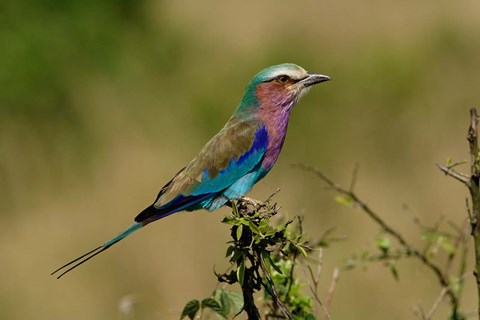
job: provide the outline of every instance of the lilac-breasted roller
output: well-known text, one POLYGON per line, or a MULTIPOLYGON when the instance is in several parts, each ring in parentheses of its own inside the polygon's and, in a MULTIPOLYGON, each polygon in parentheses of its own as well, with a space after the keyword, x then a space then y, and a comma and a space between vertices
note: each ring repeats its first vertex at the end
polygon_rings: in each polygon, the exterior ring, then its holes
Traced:
POLYGON ((329 76, 307 72, 296 64, 281 64, 266 68, 255 75, 247 85, 242 99, 236 110, 223 128, 205 145, 201 151, 162 188, 153 203, 136 216, 135 222, 117 236, 98 247, 61 267, 51 274, 54 274, 68 267, 58 278, 102 252, 121 240, 150 223, 180 211, 191 211, 200 209, 215 210, 221 207, 231 200, 240 198, 251 189, 253 185, 265 176, 271 169, 277 160, 285 139, 290 113, 293 107, 312 85, 330 80, 329 76))

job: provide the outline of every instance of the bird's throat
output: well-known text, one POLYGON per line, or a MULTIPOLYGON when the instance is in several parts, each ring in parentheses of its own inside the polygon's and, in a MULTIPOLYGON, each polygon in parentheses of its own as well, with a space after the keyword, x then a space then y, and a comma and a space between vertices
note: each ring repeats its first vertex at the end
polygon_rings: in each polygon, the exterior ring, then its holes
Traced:
POLYGON ((268 144, 262 164, 262 167, 268 171, 274 165, 278 158, 284 142, 286 136, 291 107, 287 108, 273 110, 265 110, 259 109, 261 121, 265 124, 268 134, 268 144))

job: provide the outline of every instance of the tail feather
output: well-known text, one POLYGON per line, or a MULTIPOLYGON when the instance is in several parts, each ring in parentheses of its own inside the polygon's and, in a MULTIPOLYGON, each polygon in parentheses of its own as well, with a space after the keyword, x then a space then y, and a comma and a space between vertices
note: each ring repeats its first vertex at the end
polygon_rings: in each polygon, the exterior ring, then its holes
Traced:
POLYGON ((143 226, 142 223, 135 222, 122 232, 112 239, 106 242, 100 246, 94 249, 71 261, 59 268, 50 274, 53 275, 70 266, 72 266, 61 273, 57 278, 58 279, 67 273, 86 262, 95 256, 106 250, 121 240, 138 230, 143 226))

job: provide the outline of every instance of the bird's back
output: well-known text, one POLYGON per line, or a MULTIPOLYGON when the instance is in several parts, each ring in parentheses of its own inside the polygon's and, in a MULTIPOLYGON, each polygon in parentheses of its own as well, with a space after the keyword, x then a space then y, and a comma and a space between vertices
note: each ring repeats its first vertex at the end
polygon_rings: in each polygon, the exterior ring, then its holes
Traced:
MULTIPOLYGON (((171 181, 162 188, 151 209, 138 215, 135 221, 142 221, 149 219, 151 215, 203 208, 213 210, 219 206, 220 202, 214 202, 217 198, 224 203, 230 199, 223 192, 257 168, 261 162, 268 144, 268 133, 264 125, 255 116, 244 119, 233 116, 227 123, 201 150, 188 165, 178 172, 171 181)), ((249 180, 243 188, 248 190, 257 180, 253 181, 249 180)))

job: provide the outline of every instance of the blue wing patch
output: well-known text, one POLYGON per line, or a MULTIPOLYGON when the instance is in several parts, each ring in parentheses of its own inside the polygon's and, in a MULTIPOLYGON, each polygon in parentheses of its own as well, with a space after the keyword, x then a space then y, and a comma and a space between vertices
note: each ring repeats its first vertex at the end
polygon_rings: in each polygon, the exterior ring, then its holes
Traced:
POLYGON ((268 142, 268 133, 266 128, 262 126, 255 132, 255 138, 251 147, 248 151, 237 159, 233 158, 230 161, 227 167, 219 172, 214 178, 210 178, 207 169, 203 173, 201 183, 192 191, 191 195, 199 195, 209 193, 215 193, 226 189, 235 183, 240 179, 247 174, 260 162, 264 155, 268 142))
MULTIPOLYGON (((255 137, 250 149, 238 158, 232 157, 229 162, 226 168, 222 170, 214 177, 210 178, 208 170, 204 170, 201 177, 201 182, 188 194, 179 194, 173 199, 160 207, 156 207, 155 204, 147 208, 138 215, 135 219, 136 222, 148 223, 179 211, 185 210, 189 211, 204 208, 210 210, 214 210, 224 205, 228 200, 238 198, 250 190, 253 185, 267 173, 261 167, 261 162, 268 144, 268 131, 263 125, 255 131, 255 137)), ((157 198, 159 198, 173 180, 173 178, 162 190, 157 198)))

